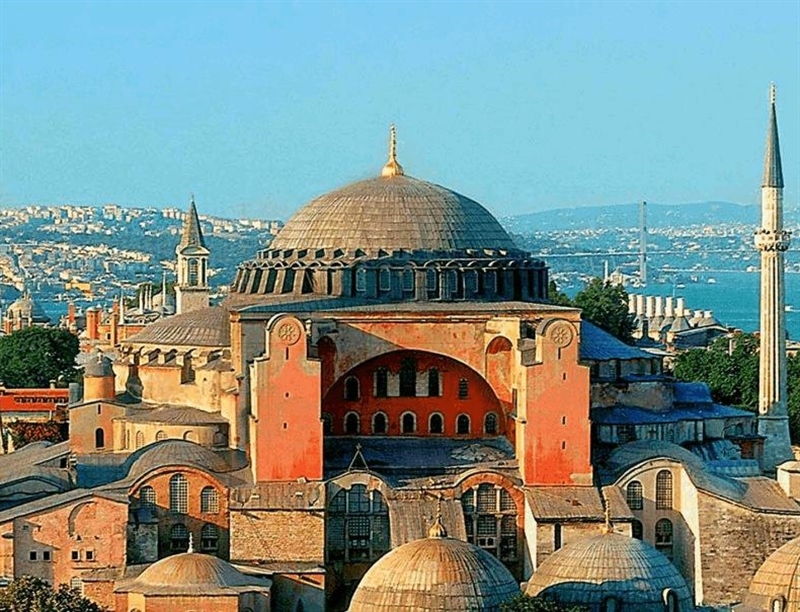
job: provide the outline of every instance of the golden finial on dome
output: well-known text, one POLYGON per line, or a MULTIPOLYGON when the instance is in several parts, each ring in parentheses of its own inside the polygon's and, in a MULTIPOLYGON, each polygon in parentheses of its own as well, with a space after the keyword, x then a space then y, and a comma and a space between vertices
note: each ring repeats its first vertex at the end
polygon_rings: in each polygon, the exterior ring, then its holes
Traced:
POLYGON ((442 538, 449 537, 442 521, 442 511, 441 509, 442 497, 439 493, 437 503, 437 513, 433 524, 430 528, 428 534, 428 538, 442 538))
POLYGON ((390 127, 390 136, 389 157, 388 161, 384 166, 381 173, 381 176, 386 177, 400 176, 404 174, 402 166, 397 162, 396 153, 396 130, 393 123, 390 127))

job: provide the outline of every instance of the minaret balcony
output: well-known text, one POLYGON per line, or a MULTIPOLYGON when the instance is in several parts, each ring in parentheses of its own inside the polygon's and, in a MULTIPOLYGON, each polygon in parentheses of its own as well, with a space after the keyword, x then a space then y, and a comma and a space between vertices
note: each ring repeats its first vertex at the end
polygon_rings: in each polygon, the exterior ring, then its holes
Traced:
POLYGON ((757 250, 762 251, 787 251, 791 242, 791 232, 784 230, 777 231, 764 229, 760 229, 755 232, 754 240, 757 250))

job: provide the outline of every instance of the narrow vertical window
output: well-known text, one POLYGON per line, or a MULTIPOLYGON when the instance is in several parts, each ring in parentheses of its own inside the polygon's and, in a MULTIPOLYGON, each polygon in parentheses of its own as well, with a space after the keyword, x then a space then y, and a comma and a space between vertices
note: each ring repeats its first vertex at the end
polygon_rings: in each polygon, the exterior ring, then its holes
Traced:
POLYGON ((462 378, 459 380, 458 395, 458 399, 467 399, 469 396, 469 384, 467 378, 462 378))
POLYGON ((387 418, 385 414, 381 412, 379 412, 374 415, 373 420, 373 433, 381 435, 386 434, 388 429, 387 418))
POLYGON ((627 485, 626 492, 626 496, 628 505, 631 510, 643 510, 643 489, 642 484, 638 481, 634 480, 627 485))
POLYGON ((346 415, 345 420, 345 434, 350 435, 357 435, 360 431, 360 418, 358 414, 359 413, 351 412, 346 415))
POLYGON ((470 420, 468 415, 462 414, 457 417, 457 434, 462 435, 466 435, 470 433, 470 420))
POLYGON ((95 432, 95 445, 97 449, 101 449, 105 447, 104 432, 103 428, 97 428, 95 432))
POLYGON ((673 525, 671 521, 667 519, 660 519, 655 526, 655 548, 667 556, 671 561, 673 553, 673 525))
POLYGON ((170 498, 170 511, 174 513, 185 514, 188 512, 188 483, 186 478, 181 474, 176 474, 171 477, 169 482, 170 498))
POLYGON ((219 513, 219 498, 217 490, 213 487, 204 487, 201 492, 201 512, 206 513, 219 513))
POLYGON ((656 485, 656 509, 673 509, 673 481, 671 472, 667 470, 662 470, 657 474, 656 485))
POLYGON ((496 413, 486 413, 484 420, 484 433, 491 435, 496 435, 498 432, 498 419, 496 413))
POLYGON ((360 387, 358 379, 353 376, 351 376, 345 379, 344 387, 344 399, 352 401, 360 399, 360 387))
POLYGON ((443 434, 444 425, 442 415, 437 413, 435 413, 430 416, 429 425, 429 433, 434 434, 443 434))
POLYGON ((384 398, 388 396, 388 371, 384 366, 375 370, 375 397, 384 398))
POLYGON ((438 397, 440 394, 440 374, 438 369, 433 368, 428 371, 428 396, 433 397, 438 397))
POLYGON ((407 434, 416 433, 416 418, 414 414, 409 412, 403 414, 401 421, 402 433, 407 434))
POLYGON ((400 376, 400 396, 405 397, 416 397, 416 385, 417 363, 415 358, 404 358, 401 363, 400 376))

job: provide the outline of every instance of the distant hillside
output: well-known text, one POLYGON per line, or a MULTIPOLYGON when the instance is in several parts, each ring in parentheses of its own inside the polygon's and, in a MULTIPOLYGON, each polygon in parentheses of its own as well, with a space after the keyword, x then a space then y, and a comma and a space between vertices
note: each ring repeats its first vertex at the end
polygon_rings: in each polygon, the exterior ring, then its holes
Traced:
MULTIPOLYGON (((574 208, 563 208, 500 218, 502 224, 509 230, 515 233, 526 233, 536 231, 548 231, 572 229, 608 229, 622 227, 639 227, 639 203, 617 205, 593 206, 574 208)), ((715 224, 755 224, 759 221, 760 208, 755 205, 743 205, 727 202, 706 202, 686 204, 660 204, 647 202, 647 226, 651 228, 715 224)))

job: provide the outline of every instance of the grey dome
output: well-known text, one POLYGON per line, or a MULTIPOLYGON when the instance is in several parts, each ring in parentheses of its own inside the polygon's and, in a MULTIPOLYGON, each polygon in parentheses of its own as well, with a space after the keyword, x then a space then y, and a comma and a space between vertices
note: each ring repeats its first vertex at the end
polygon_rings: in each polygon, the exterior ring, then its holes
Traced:
POLYGON ((452 612, 467 611, 497 611, 502 603, 520 593, 519 585, 501 562, 484 550, 466 542, 448 537, 434 536, 407 543, 389 552, 375 563, 364 576, 356 590, 349 608, 350 612, 373 612, 443 610, 452 612))
POLYGON ((667 588, 676 595, 680 611, 693 609, 692 597, 685 580, 668 558, 649 545, 637 539, 614 533, 607 533, 583 539, 568 545, 549 556, 537 569, 530 580, 526 591, 528 595, 553 597, 563 604, 583 606, 593 611, 600 610, 603 601, 610 596, 616 597, 623 609, 634 609, 640 612, 662 612, 665 608, 664 596, 667 588))
POLYGON ((404 175, 378 177, 354 183, 316 198, 302 208, 289 220, 270 245, 270 249, 361 249, 366 251, 383 250, 414 250, 515 249, 514 243, 496 219, 480 204, 449 189, 404 175))

